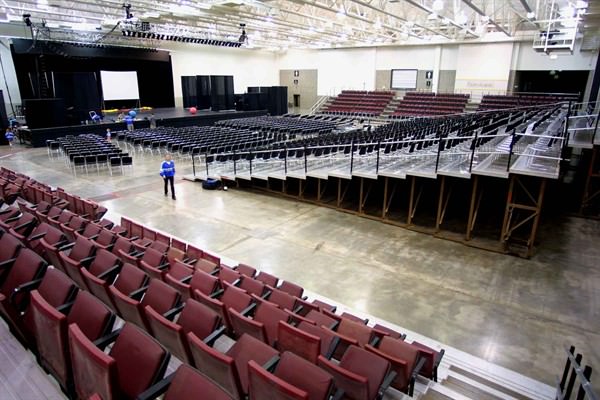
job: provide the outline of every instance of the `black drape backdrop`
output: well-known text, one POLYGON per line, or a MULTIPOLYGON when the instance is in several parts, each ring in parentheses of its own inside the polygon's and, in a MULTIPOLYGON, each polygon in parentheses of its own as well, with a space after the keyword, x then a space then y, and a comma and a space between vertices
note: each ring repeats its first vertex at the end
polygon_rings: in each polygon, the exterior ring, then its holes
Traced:
POLYGON ((89 119, 89 111, 93 110, 99 114, 101 107, 101 101, 100 94, 98 89, 99 85, 96 73, 92 72, 66 73, 61 72, 53 74, 55 93, 56 97, 64 99, 64 103, 66 108, 66 123, 69 125, 78 124, 82 121, 89 119))
MULTIPOLYGON (((141 106, 160 107, 174 107, 174 96, 171 60, 169 53, 164 51, 151 51, 144 49, 111 47, 101 48, 76 46, 71 44, 39 41, 33 48, 31 40, 15 39, 11 47, 14 62, 20 91, 22 99, 37 98, 39 93, 32 85, 36 85, 35 78, 40 72, 53 73, 55 77, 59 74, 94 73, 98 76, 96 89, 101 99, 101 88, 99 78, 99 70, 126 71, 137 71, 141 106)), ((85 101, 93 102, 94 92, 88 92, 91 98, 85 101)), ((68 83, 70 78, 65 78, 68 83)))

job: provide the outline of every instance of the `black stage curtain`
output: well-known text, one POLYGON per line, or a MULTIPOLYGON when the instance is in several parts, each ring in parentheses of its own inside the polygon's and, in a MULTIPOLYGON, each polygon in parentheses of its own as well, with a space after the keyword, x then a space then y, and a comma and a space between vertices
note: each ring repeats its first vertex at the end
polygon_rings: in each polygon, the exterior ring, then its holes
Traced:
POLYGON ((96 73, 92 72, 79 72, 75 73, 54 73, 54 85, 56 97, 64 99, 64 104, 66 108, 66 123, 69 125, 80 124, 81 122, 89 119, 89 111, 94 111, 100 114, 101 104, 101 100, 98 88, 98 81, 96 73))
POLYGON ((181 79, 182 95, 184 108, 194 107, 198 107, 197 86, 197 80, 196 76, 182 76, 181 79))
MULTIPOLYGON (((38 41, 34 48, 30 40, 14 39, 11 48, 20 91, 22 98, 40 98, 39 92, 35 89, 38 85, 36 77, 42 74, 75 73, 95 73, 99 77, 99 70, 126 71, 137 71, 141 105, 153 107, 174 107, 174 96, 172 71, 170 55, 164 51, 153 51, 131 48, 89 48, 59 43, 38 41)), ((97 91, 101 92, 100 84, 98 79, 97 91)), ((52 97, 52 92, 47 94, 52 97)))

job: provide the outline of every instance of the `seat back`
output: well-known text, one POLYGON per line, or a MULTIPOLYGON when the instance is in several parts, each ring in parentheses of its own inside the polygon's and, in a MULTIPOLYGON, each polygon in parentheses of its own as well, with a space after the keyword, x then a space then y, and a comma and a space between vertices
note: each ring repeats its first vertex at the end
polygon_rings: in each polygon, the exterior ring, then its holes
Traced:
POLYGON ((260 281, 244 275, 241 282, 239 286, 241 289, 246 290, 249 294, 253 294, 257 296, 262 296, 265 291, 265 284, 260 281))
POLYGON ((193 267, 197 270, 205 272, 210 274, 210 273, 214 271, 218 266, 216 263, 204 259, 198 258, 193 267))
POLYGON ((328 398, 333 386, 333 377, 314 364, 299 356, 291 352, 283 352, 274 374, 277 377, 301 390, 307 392, 309 400, 324 400, 328 398))
POLYGON ((367 346, 367 350, 390 361, 391 367, 398 374, 390 386, 405 392, 410 382, 412 372, 418 360, 420 352, 418 347, 399 339, 395 339, 390 337, 384 336, 380 341, 377 348, 367 346), (398 360, 402 360, 401 364, 398 360))
POLYGON ((160 314, 163 314, 177 305, 180 299, 180 294, 173 288, 167 284, 158 280, 154 279, 151 280, 147 291, 142 300, 142 305, 151 307, 160 314))
POLYGON ((278 288, 278 289, 287 293, 295 297, 301 298, 303 294, 303 288, 291 282, 287 281, 284 280, 278 288))
POLYGON ((247 317, 242 314, 231 308, 228 310, 228 314, 233 332, 236 336, 240 336, 246 334, 251 336, 265 343, 269 343, 265 327, 263 323, 247 317))
POLYGON ((193 275, 190 282, 190 290, 192 293, 196 290, 208 296, 217 290, 219 283, 218 278, 215 277, 201 270, 196 270, 193 275))
POLYGON ((75 242, 75 244, 68 255, 69 258, 75 261, 80 261, 85 258, 92 256, 94 254, 95 250, 94 242, 84 237, 78 237, 75 242))
POLYGON ((263 365, 274 357, 279 355, 279 352, 265 343, 260 341, 249 335, 243 334, 227 352, 226 354, 234 359, 235 363, 240 379, 240 383, 242 388, 246 394, 248 390, 248 362, 252 360, 256 362, 260 365, 263 365))
POLYGON ((93 342, 89 340, 76 324, 69 326, 68 331, 69 345, 71 362, 72 366, 74 387, 77 397, 81 399, 87 399, 96 394, 104 400, 115 400, 121 398, 118 386, 116 361, 110 356, 95 346, 93 342))
POLYGON ((226 267, 222 266, 219 271, 219 279, 221 282, 225 282, 231 284, 232 284, 241 277, 240 273, 228 267, 226 267))
POLYGON ((243 400, 245 397, 241 384, 239 375, 233 358, 217 351, 207 345, 192 332, 187 335, 196 368, 203 374, 208 377, 222 388, 233 398, 237 400, 243 400))
POLYGON ((287 322, 289 317, 288 313, 271 304, 268 302, 262 302, 258 307, 254 315, 254 320, 263 324, 267 338, 267 343, 272 346, 273 346, 278 339, 279 322, 282 321, 287 322))
POLYGON ((142 271, 138 268, 131 264, 125 263, 121 268, 119 274, 116 279, 113 285, 117 290, 124 294, 128 295, 134 291, 144 286, 148 280, 148 276, 142 271))
POLYGON ((58 249, 54 245, 49 243, 43 238, 39 240, 39 243, 43 252, 44 257, 48 260, 50 264, 64 272, 66 272, 62 262, 58 249))
POLYGON ((165 394, 164 400, 190 400, 197 399, 200 393, 203 398, 214 400, 230 400, 231 396, 226 392, 192 367, 182 364, 177 370, 168 390, 165 394))
MULTIPOLYGON (((121 260, 116 256, 112 253, 104 249, 99 249, 97 252, 93 261, 90 265, 88 270, 91 274, 95 276, 99 276, 104 273, 112 269, 113 267, 121 265, 121 260)), ((116 273, 110 278, 114 279, 117 271, 114 272, 116 273)))
POLYGON ((162 265, 166 260, 165 254, 159 251, 152 248, 146 248, 145 252, 140 261, 152 267, 156 267, 162 265))
MULTIPOLYGON (((0 286, 0 293, 4 295, 8 299, 10 298, 16 288, 22 284, 42 277, 46 269, 47 264, 43 259, 30 249, 24 248, 18 254, 14 263, 8 272, 5 279, 0 286)), ((16 304, 20 303, 20 296, 17 296, 14 300, 16 304)))
POLYGON ((67 351, 67 317, 52 306, 43 298, 37 290, 33 290, 30 295, 30 309, 33 331, 36 342, 41 364, 57 379, 61 386, 66 387, 70 372, 69 355, 67 351))
POLYGON ((115 316, 106 306, 90 293, 86 291, 80 291, 77 296, 73 305, 67 316, 67 320, 68 324, 77 324, 83 333, 89 338, 93 340, 105 335, 111 331, 115 320, 115 316))
POLYGON ((273 399, 274 400, 310 400, 308 393, 296 387, 272 374, 264 369, 254 361, 248 362, 249 384, 249 400, 273 399))
POLYGON ((146 306, 145 311, 151 334, 162 344, 176 357, 183 362, 193 365, 193 360, 191 356, 185 335, 182 327, 178 324, 167 319, 161 314, 157 312, 150 306, 146 306))
POLYGON ((113 254, 117 255, 117 256, 121 257, 121 252, 127 254, 131 252, 133 250, 134 246, 132 242, 126 238, 124 237, 119 236, 116 240, 112 249, 113 254))
POLYGON ((59 230, 53 227, 46 223, 41 223, 33 230, 26 240, 27 246, 37 253, 42 256, 44 255, 44 249, 40 243, 40 239, 43 238, 50 245, 54 245, 57 243, 65 240, 64 234, 59 230))
POLYGON ((169 362, 170 354, 155 340, 147 334, 131 324, 126 323, 123 328, 110 351, 110 356, 116 361, 117 367, 117 375, 119 387, 124 397, 132 399, 136 397, 145 390, 163 377, 169 362))
POLYGON ((109 230, 105 229, 102 229, 95 240, 96 244, 100 246, 105 248, 113 244, 117 238, 117 235, 113 232, 109 230))
POLYGON ((266 284, 267 285, 272 287, 276 287, 279 279, 276 277, 263 271, 262 271, 254 278, 266 284))
POLYGON ((16 257, 18 253, 21 249, 23 245, 17 238, 12 235, 8 233, 4 233, 0 238, 0 263, 16 257))
POLYGON ((308 322, 303 321, 296 327, 300 330, 320 339, 320 355, 326 356, 331 346, 332 342, 336 336, 334 332, 329 329, 325 329, 320 326, 315 325, 308 322))
POLYGON ((236 270, 241 273, 241 274, 251 278, 255 276, 256 274, 256 269, 253 267, 246 264, 241 263, 237 266, 236 270))
POLYGON ((315 364, 321 351, 321 340, 319 336, 316 336, 301 330, 283 321, 278 321, 278 334, 277 347, 280 352, 290 351, 307 360, 315 364))
POLYGON ((294 310, 296 303, 296 299, 289 294, 278 289, 273 288, 268 286, 268 290, 272 292, 268 298, 268 302, 269 301, 276 304, 283 309, 287 309, 291 311, 294 310))

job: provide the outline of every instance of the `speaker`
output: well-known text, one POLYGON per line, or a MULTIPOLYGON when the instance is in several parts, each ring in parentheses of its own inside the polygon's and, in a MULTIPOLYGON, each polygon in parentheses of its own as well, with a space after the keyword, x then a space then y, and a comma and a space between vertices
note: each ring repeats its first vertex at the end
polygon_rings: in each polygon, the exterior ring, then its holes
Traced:
POLYGON ((54 127, 65 126, 66 120, 65 115, 66 113, 64 101, 62 98, 54 98, 50 99, 24 99, 25 117, 29 128, 34 129, 54 127))
POLYGON ((194 107, 198 107, 197 88, 197 76, 182 76, 181 79, 183 106, 185 108, 194 107))
POLYGON ((196 80, 198 101, 197 105, 199 109, 206 109, 211 108, 211 81, 210 76, 196 76, 196 80))

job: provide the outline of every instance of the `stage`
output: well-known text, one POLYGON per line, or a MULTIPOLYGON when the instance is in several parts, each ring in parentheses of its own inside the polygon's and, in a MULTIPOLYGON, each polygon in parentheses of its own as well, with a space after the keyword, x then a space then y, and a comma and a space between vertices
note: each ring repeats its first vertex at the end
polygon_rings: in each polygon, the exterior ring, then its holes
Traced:
MULTIPOLYGON (((157 126, 179 127, 192 126, 209 126, 220 120, 243 118, 266 115, 268 110, 252 111, 242 111, 228 110, 220 111, 200 110, 195 114, 191 114, 187 109, 179 108, 158 108, 151 110, 144 110, 137 113, 133 127, 138 128, 148 128, 150 125, 149 119, 153 113, 157 126)), ((19 132, 21 139, 35 147, 45 147, 47 140, 53 140, 68 135, 77 135, 89 133, 103 134, 108 127, 113 131, 117 131, 126 129, 125 122, 116 122, 118 116, 121 112, 114 112, 106 115, 104 119, 101 123, 85 125, 77 125, 34 129, 22 128, 19 132)))

